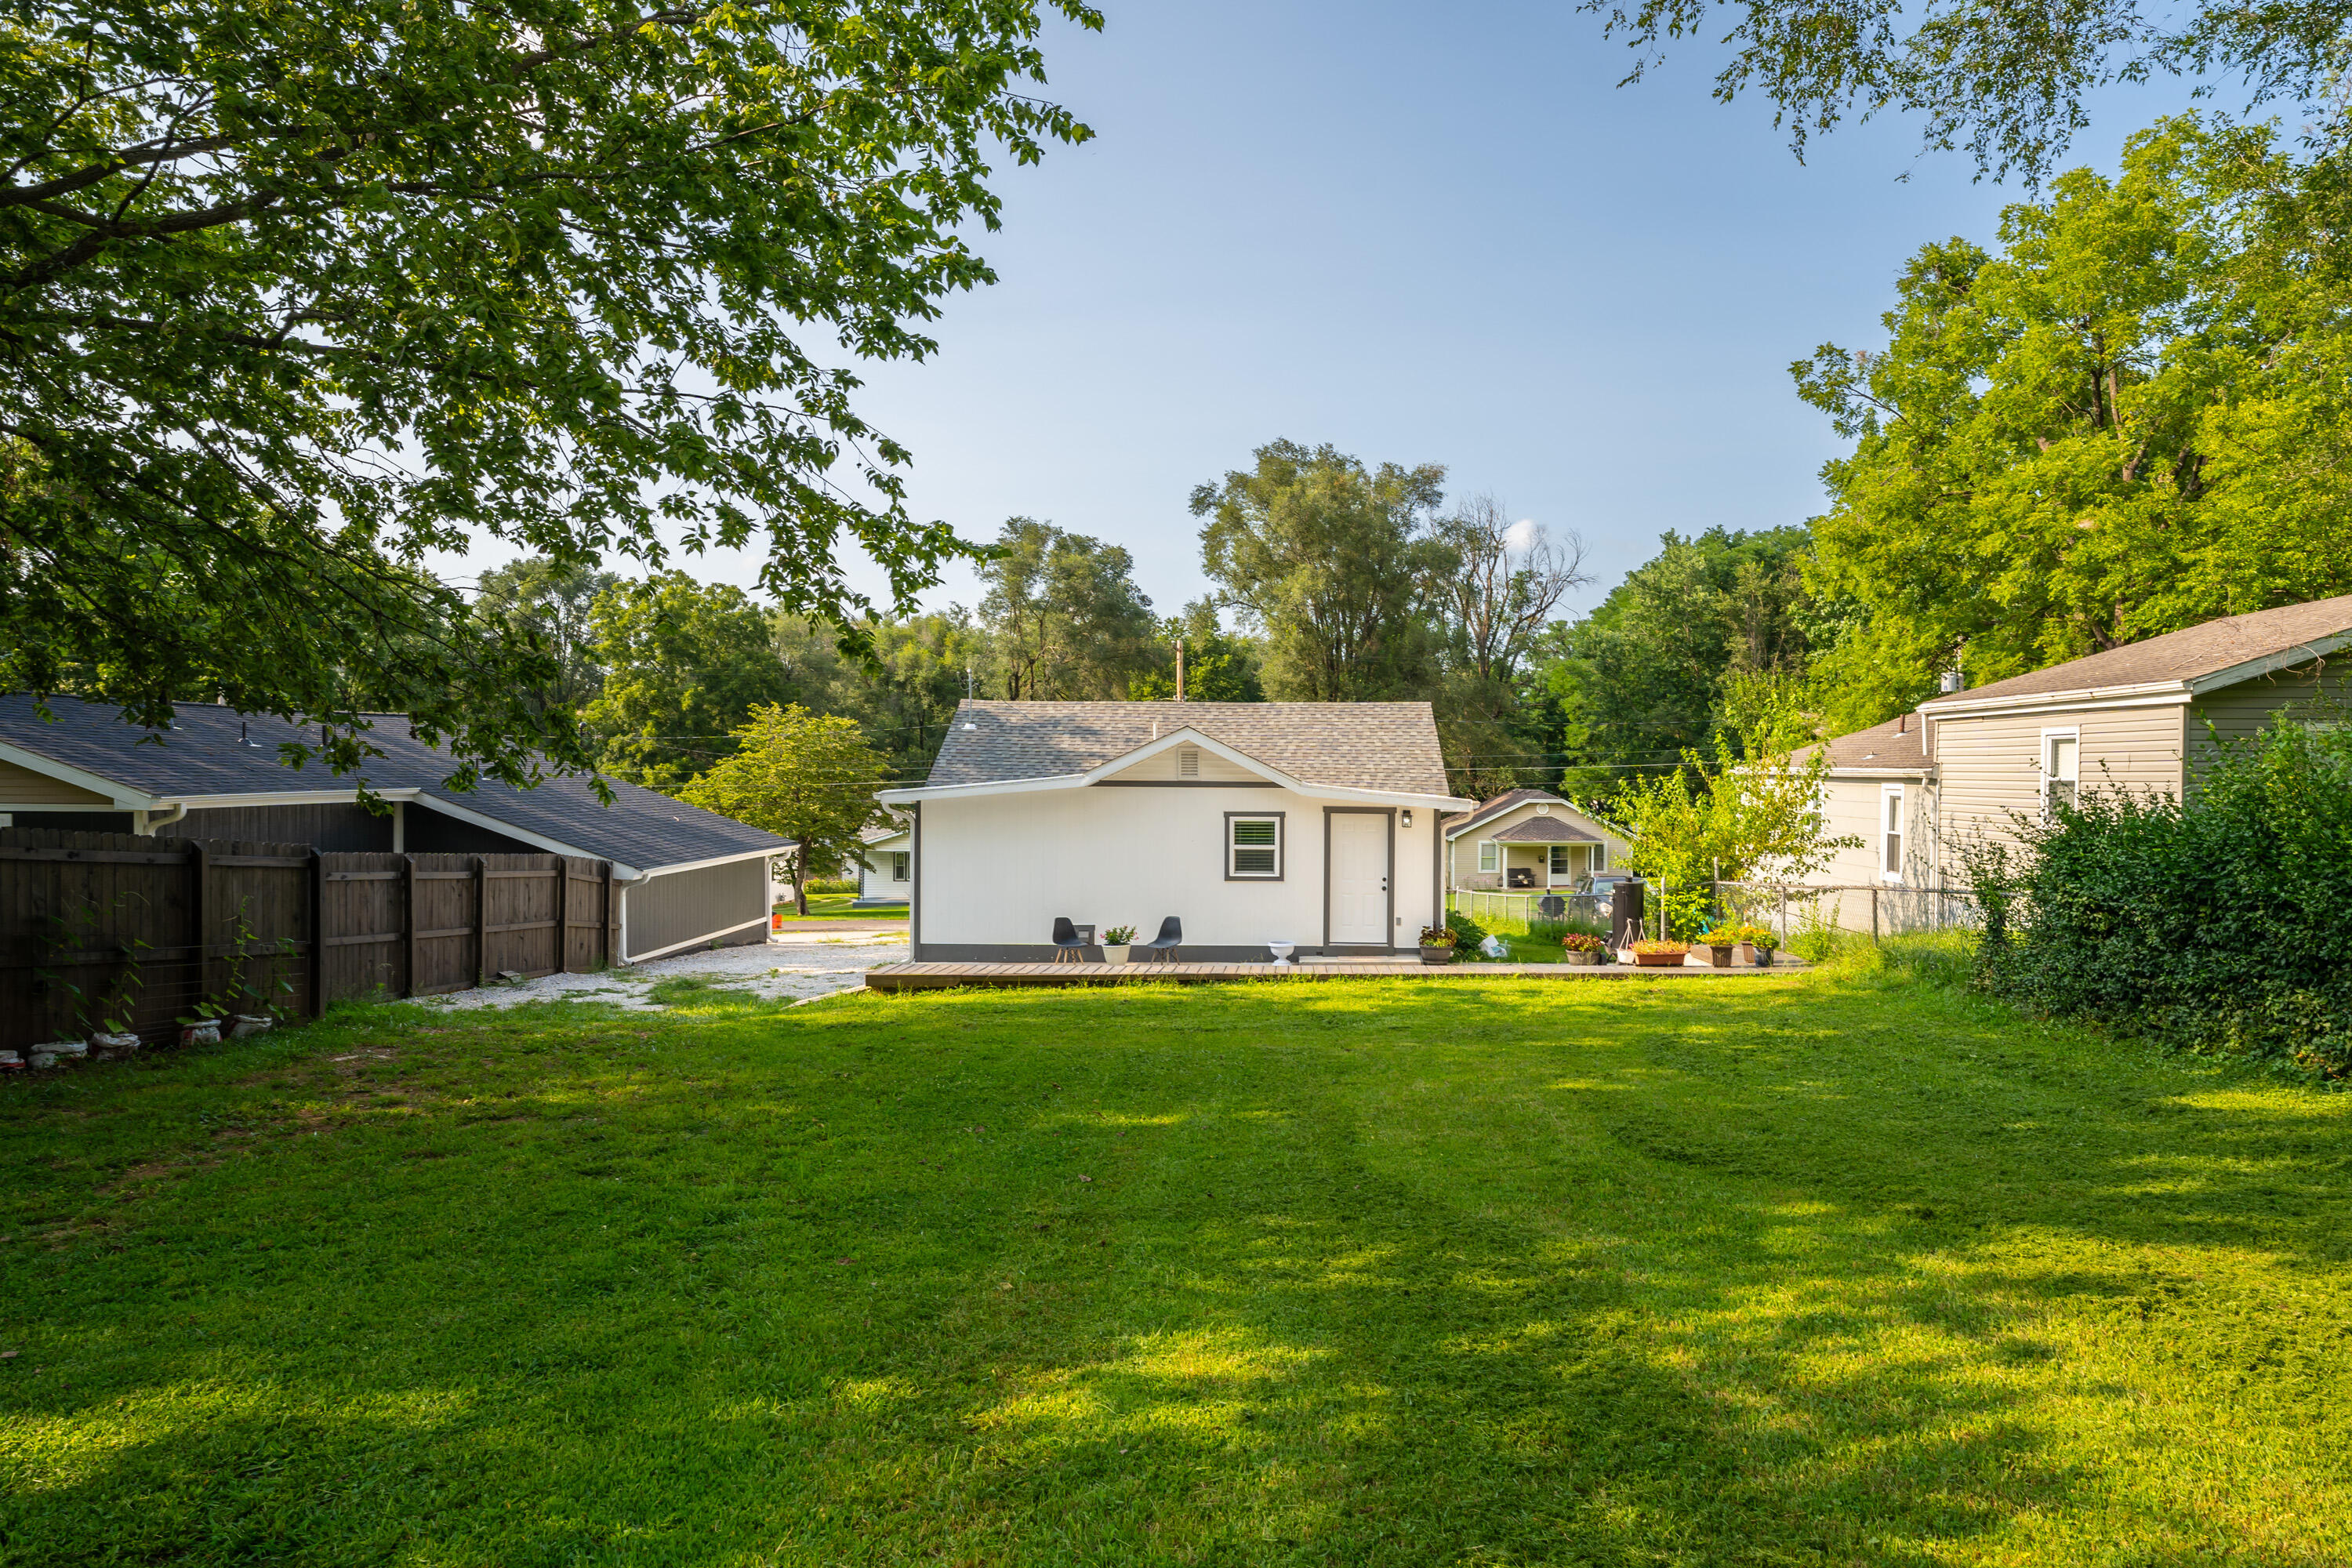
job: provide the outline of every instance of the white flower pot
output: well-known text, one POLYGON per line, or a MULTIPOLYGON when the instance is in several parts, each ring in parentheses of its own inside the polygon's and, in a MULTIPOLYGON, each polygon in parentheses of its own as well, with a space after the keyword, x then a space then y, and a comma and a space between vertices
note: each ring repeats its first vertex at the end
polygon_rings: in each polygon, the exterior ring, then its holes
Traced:
POLYGON ((1131 950, 1129 944, 1121 944, 1112 945, 1107 944, 1102 949, 1107 964, 1125 964, 1129 963, 1131 950))

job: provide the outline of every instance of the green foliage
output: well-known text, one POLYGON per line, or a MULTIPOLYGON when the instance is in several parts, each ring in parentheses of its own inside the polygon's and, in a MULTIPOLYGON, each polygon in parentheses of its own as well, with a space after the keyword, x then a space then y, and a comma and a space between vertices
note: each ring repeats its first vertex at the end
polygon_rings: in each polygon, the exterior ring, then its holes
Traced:
MULTIPOLYGON (((854 375, 828 358, 920 359, 942 299, 992 278, 964 237, 998 221, 990 160, 1030 161, 1087 131, 1032 89, 1044 75, 1033 0, 832 1, 680 12, 592 0, 461 5, 443 0, 314 0, 295 6, 66 1, 10 6, 0 101, 12 182, 0 195, 0 324, 16 368, 0 386, 8 445, 0 456, 0 689, 78 691, 161 724, 173 698, 206 697, 324 725, 338 765, 362 761, 365 705, 390 701, 464 761, 525 783, 540 750, 573 767, 590 761, 566 710, 540 704, 559 667, 420 572, 422 555, 496 536, 572 572, 616 552, 661 566, 666 548, 761 547, 761 590, 792 610, 846 623, 865 605, 837 567, 845 545, 873 560, 902 599, 968 547, 904 508, 904 450, 856 415, 854 375)), ((1088 28, 1100 18, 1072 0, 1044 6, 1088 28)))
POLYGON ((1452 557, 1430 534, 1445 471, 1433 464, 1410 469, 1388 463, 1372 469, 1328 445, 1314 449, 1279 439, 1257 449, 1253 469, 1228 471, 1222 485, 1201 485, 1192 494, 1192 510, 1206 520, 1202 531, 1204 572, 1264 641, 1262 677, 1266 695, 1280 700, 1352 701, 1423 695, 1436 670, 1440 642, 1431 609, 1435 583, 1452 557))
POLYGON ((2172 74, 2243 86, 2250 104, 2282 99, 2301 103, 2324 121, 2341 114, 2347 16, 2341 5, 2324 3, 2250 6, 2210 1, 2153 11, 2124 0, 2034 7, 1965 6, 1833 13, 1803 0, 1738 0, 1727 25, 1724 8, 1703 0, 1580 0, 1580 9, 1604 14, 1607 34, 1623 37, 1637 55, 1629 81, 1662 61, 1668 42, 1704 37, 1731 48, 1715 79, 1715 95, 1725 101, 1751 90, 1769 99, 1801 156, 1811 135, 1890 111, 1914 118, 1928 149, 1965 148, 1979 175, 2046 177, 2089 120, 2085 99, 2098 89, 2172 74))
POLYGON ((1417 943, 1422 946, 1433 946, 1453 947, 1460 941, 1459 934, 1450 925, 1441 926, 1425 926, 1421 929, 1417 943))
POLYGON ((597 635, 592 616, 596 599, 622 583, 615 574, 578 565, 560 566, 544 556, 530 556, 481 573, 473 606, 477 616, 497 623, 508 637, 541 649, 554 662, 554 678, 530 694, 533 701, 542 710, 579 710, 596 697, 603 686, 603 669, 596 658, 597 635))
POLYGON ((1998 885, 1980 863, 1978 873, 2007 912, 2004 935, 1982 944, 1986 982, 1995 993, 2052 1016, 2089 1019, 2195 1049, 2244 1054, 2330 1079, 2352 1076, 2352 927, 2342 917, 2352 905, 2352 732, 2291 722, 2212 747, 2188 799, 2088 788, 2074 805, 2057 804, 2049 822, 2021 824, 2028 856, 1998 885))
POLYGON ((1727 721, 1723 707, 1727 679, 1742 675, 1801 676, 1816 639, 1823 636, 1822 612, 1806 593, 1801 569, 1812 546, 1805 529, 1790 527, 1756 534, 1711 529, 1690 539, 1664 533, 1658 555, 1632 572, 1591 614, 1572 624, 1554 626, 1532 646, 1540 686, 1552 700, 1553 742, 1567 763, 1563 788, 1588 798, 1607 798, 1630 779, 1675 767, 1687 751, 1706 751, 1727 721))
POLYGON ((1450 910, 1446 916, 1445 924, 1447 929, 1454 932, 1458 945, 1466 949, 1474 949, 1490 934, 1487 928, 1459 910, 1450 910))
POLYGON ((2221 616, 2352 592, 2352 327, 2339 309, 2347 279, 2338 240, 2348 211, 2336 155, 2299 171, 2273 146, 2269 131, 2175 119, 2131 140, 2116 179, 2081 169, 2059 176, 2046 199, 2008 208, 1996 255, 1958 239, 1924 247, 1902 276, 1884 352, 1853 355, 1830 344, 1793 368, 1801 390, 1856 446, 1823 469, 1833 507, 1815 522, 1814 589, 1851 608, 1850 626, 1814 669, 1832 731, 1875 724, 1927 698, 1955 658, 1979 684, 2221 616))
POLYGON ((988 589, 979 613, 988 630, 995 690, 1006 700, 1105 700, 1127 696, 1129 679, 1149 666, 1156 655, 1150 602, 1132 582, 1132 558, 1126 549, 1026 518, 1013 518, 1004 524, 983 572, 988 589))
MULTIPOLYGON (((1264 701, 1265 698, 1255 640, 1225 630, 1221 624, 1213 600, 1204 598, 1187 605, 1182 615, 1164 621, 1159 631, 1163 651, 1181 643, 1184 656, 1184 693, 1187 700, 1209 702, 1264 701)), ((1175 695, 1175 669, 1172 658, 1133 677, 1129 683, 1129 697, 1139 700, 1171 699, 1175 695)))
MULTIPOLYGON (((771 704, 757 709, 733 735, 734 750, 678 792, 678 798, 798 842, 802 866, 812 869, 839 866, 857 852, 862 831, 882 815, 872 798, 885 763, 865 742, 853 720, 813 714, 800 707, 771 704)), ((799 913, 807 914, 808 883, 794 879, 799 913)))
POLYGON ((769 615, 731 584, 704 584, 672 571, 614 588, 597 598, 592 613, 598 658, 607 671, 600 696, 583 712, 583 724, 601 740, 601 765, 620 777, 672 793, 734 749, 731 734, 759 705, 778 703, 795 696, 793 681, 776 653, 769 615))
POLYGON ((1103 944, 1115 946, 1131 944, 1137 936, 1137 929, 1132 926, 1121 925, 1108 928, 1101 934, 1100 941, 1103 944))

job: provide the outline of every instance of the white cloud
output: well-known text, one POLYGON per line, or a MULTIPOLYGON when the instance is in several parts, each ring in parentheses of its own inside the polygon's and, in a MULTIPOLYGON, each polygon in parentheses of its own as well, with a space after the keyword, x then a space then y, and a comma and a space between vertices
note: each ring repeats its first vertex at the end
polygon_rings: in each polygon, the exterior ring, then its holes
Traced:
POLYGON ((1532 546, 1541 531, 1541 525, 1532 519, 1521 519, 1507 530, 1504 536, 1507 546, 1513 551, 1525 551, 1532 546))

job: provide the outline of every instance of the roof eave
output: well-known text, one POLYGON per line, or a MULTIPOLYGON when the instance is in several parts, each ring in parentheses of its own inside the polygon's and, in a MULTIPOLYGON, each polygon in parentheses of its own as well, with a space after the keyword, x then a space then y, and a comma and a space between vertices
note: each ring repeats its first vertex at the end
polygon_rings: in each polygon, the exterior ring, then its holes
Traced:
POLYGON ((2075 689, 1987 698, 1959 694, 1922 704, 1916 711, 1926 717, 1940 720, 2037 709, 2109 705, 2159 704, 2168 701, 2186 701, 2190 695, 2190 683, 2183 679, 2113 687, 2075 689))
POLYGON ((2352 644, 2352 628, 2333 637, 2319 638, 2192 679, 2188 684, 2193 697, 2325 658, 2352 644))
POLYGON ((152 810, 163 804, 161 798, 117 781, 9 742, 0 742, 0 759, 108 798, 115 810, 152 810))

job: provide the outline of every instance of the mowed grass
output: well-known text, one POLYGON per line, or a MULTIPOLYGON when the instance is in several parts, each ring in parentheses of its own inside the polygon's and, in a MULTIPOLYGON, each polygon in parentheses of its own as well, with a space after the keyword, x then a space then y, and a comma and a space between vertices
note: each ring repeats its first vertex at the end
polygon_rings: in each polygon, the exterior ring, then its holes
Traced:
POLYGON ((780 915, 787 926, 800 920, 864 919, 879 920, 905 920, 908 916, 908 905, 903 902, 857 908, 856 892, 812 894, 809 899, 809 914, 805 917, 799 916, 796 904, 787 900, 773 907, 772 914, 780 915))
POLYGON ((259 1042, 0 1086, 0 1560, 11 1563, 2289 1563, 2352 1562, 2352 1146, 2345 1097, 2028 1027, 1948 992, 1817 976, 1735 983, 1403 982, 847 997, 790 1010, 679 985, 669 1015, 605 1015, 582 1004, 424 1020, 384 1010, 259 1042))

